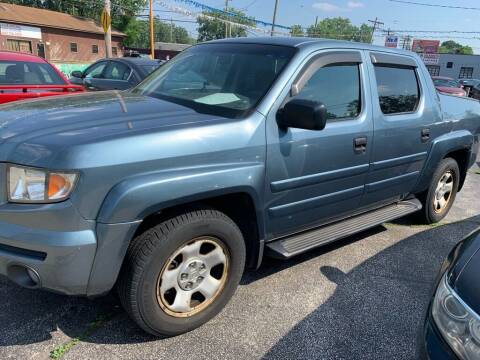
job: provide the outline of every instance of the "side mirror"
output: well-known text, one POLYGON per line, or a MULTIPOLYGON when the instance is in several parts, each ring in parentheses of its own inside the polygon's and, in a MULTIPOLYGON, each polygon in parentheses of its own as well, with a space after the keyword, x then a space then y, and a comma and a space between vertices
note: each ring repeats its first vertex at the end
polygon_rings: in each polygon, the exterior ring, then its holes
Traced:
POLYGON ((322 130, 325 128, 327 120, 327 110, 324 103, 301 99, 294 99, 289 101, 277 115, 277 121, 279 125, 284 128, 298 128, 308 130, 322 130))
POLYGON ((83 72, 76 70, 77 71, 73 71, 71 74, 72 77, 79 78, 83 78, 83 72))

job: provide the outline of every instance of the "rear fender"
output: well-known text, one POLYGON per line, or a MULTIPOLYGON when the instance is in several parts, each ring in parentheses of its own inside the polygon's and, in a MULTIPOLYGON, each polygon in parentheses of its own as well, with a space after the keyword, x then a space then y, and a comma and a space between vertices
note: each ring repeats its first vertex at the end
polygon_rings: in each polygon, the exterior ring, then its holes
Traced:
POLYGON ((422 171, 422 173, 418 182, 414 189, 413 193, 419 193, 427 190, 430 185, 431 179, 441 160, 445 158, 450 152, 461 150, 467 150, 471 153, 474 142, 474 135, 466 130, 457 130, 443 135, 435 139, 432 143, 428 158, 422 171))

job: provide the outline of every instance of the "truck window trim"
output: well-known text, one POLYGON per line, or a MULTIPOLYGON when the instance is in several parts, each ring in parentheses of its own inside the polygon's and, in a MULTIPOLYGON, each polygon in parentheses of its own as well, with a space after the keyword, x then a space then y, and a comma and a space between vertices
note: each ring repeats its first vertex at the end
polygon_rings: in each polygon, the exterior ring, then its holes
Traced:
POLYGON ((328 119, 327 123, 348 121, 349 120, 358 120, 362 115, 365 108, 365 92, 363 91, 363 87, 365 79, 365 73, 362 69, 363 60, 361 50, 349 50, 347 51, 333 50, 328 52, 324 52, 313 56, 312 58, 308 60, 294 80, 288 94, 282 102, 279 108, 283 108, 286 103, 301 92, 306 84, 316 72, 321 68, 329 66, 352 64, 358 65, 359 86, 360 110, 356 117, 347 117, 328 119))
POLYGON ((412 66, 395 63, 387 64, 389 63, 372 63, 375 71, 375 67, 384 67, 402 69, 408 69, 413 70, 416 79, 418 96, 415 106, 414 110, 410 111, 401 112, 393 113, 384 113, 380 105, 380 95, 378 91, 378 84, 377 77, 374 71, 375 80, 375 85, 380 112, 383 116, 388 117, 403 115, 413 114, 417 114, 419 112, 420 106, 419 106, 423 98, 423 90, 422 85, 418 71, 418 66, 412 66))

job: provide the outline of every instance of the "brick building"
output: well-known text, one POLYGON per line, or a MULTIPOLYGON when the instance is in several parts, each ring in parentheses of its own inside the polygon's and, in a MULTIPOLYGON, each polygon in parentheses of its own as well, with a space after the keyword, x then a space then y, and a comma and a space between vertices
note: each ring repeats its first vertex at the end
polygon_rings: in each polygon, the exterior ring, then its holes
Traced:
MULTIPOLYGON (((45 58, 51 62, 59 64, 88 64, 105 57, 105 45, 103 28, 91 20, 73 16, 67 14, 46 10, 4 3, 0 3, 0 50, 18 51, 31 53, 45 58)), ((120 32, 112 30, 112 48, 113 56, 122 56, 123 52, 122 41, 126 35, 120 32)))

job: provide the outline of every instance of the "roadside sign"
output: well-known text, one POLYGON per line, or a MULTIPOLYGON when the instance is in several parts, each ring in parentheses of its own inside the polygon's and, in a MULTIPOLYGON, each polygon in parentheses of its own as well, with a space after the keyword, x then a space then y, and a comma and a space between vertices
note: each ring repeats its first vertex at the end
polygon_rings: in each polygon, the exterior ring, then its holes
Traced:
POLYGON ((438 53, 438 50, 440 46, 440 41, 436 40, 428 40, 415 39, 413 42, 412 47, 412 51, 419 53, 426 53, 433 54, 438 53))
POLYGON ((101 23, 105 32, 106 34, 111 25, 111 18, 110 14, 105 10, 107 9, 103 9, 101 16, 101 23))
POLYGON ((398 36, 386 36, 385 41, 385 47, 392 48, 397 48, 398 44, 398 36))
POLYGON ((440 56, 439 54, 431 53, 422 53, 424 54, 419 54, 423 61, 425 65, 438 65, 439 63, 440 56))

